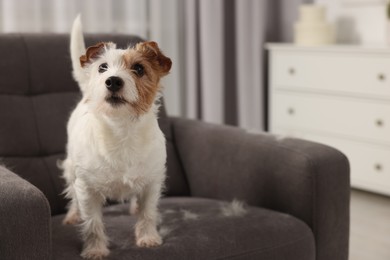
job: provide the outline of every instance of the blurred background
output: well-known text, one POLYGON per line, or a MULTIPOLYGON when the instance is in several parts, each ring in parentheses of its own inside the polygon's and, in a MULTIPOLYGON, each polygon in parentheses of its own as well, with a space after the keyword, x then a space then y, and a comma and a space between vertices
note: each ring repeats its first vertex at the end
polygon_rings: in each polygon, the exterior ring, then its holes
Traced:
POLYGON ((172 58, 174 64, 171 74, 163 81, 166 102, 169 114, 201 119, 211 122, 237 125, 250 129, 264 130, 266 116, 265 83, 265 52, 262 44, 268 41, 292 41, 292 24, 296 20, 299 4, 311 1, 295 0, 279 0, 275 1, 255 0, 238 1, 234 0, 185 0, 118 0, 112 1, 98 0, 0 0, 0 31, 5 33, 14 32, 42 32, 69 33, 74 18, 81 13, 85 33, 99 32, 136 34, 146 39, 157 41, 168 56, 172 58))
POLYGON ((267 77, 266 54, 264 46, 265 42, 292 42, 294 38, 294 24, 299 18, 299 7, 303 4, 315 3, 324 5, 327 9, 327 19, 336 25, 336 42, 352 44, 382 44, 387 42, 386 0, 247 0, 243 1, 233 0, 114 0, 0 0, 0 32, 6 33, 15 32, 42 32, 69 33, 74 18, 80 13, 83 21, 84 31, 88 33, 98 32, 135 34, 149 40, 157 41, 165 52, 174 62, 171 74, 164 79, 165 95, 168 111, 172 115, 178 115, 218 123, 236 125, 249 129, 264 130, 267 126, 267 94, 266 81, 267 77))

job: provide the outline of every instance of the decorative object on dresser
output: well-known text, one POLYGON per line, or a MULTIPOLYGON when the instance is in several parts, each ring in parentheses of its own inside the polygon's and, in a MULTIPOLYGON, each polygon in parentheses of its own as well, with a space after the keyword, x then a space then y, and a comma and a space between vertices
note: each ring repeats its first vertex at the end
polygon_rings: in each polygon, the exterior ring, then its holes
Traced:
POLYGON ((269 115, 269 128, 272 133, 295 136, 330 145, 345 153, 349 158, 351 165, 351 185, 357 188, 390 195, 390 48, 373 48, 357 46, 300 47, 291 44, 267 44, 270 56, 269 95, 270 104, 269 115))
POLYGON ((304 46, 312 46, 319 45, 330 44, 334 43, 335 39, 335 30, 333 24, 326 22, 326 9, 324 6, 315 4, 302 4, 299 9, 299 19, 294 25, 294 40, 296 44, 304 46))

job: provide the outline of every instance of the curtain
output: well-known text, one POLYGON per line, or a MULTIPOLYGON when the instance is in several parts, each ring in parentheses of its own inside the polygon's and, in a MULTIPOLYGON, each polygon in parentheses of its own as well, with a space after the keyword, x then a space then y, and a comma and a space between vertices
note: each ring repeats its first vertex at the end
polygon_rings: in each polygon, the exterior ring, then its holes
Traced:
POLYGON ((101 32, 136 34, 144 38, 157 41, 163 50, 173 60, 173 67, 170 75, 163 80, 165 102, 169 114, 183 116, 215 123, 236 125, 249 129, 263 130, 266 123, 267 92, 266 85, 266 55, 263 44, 269 41, 292 41, 292 25, 296 18, 298 5, 311 0, 185 0, 82 0, 0 0, 0 31, 5 33, 12 32, 44 32, 69 33, 72 22, 78 13, 82 14, 84 32, 92 33, 101 32))
POLYGON ((5 33, 12 32, 45 32, 68 33, 71 27, 73 20, 79 12, 83 18, 83 27, 86 32, 94 33, 101 32, 111 32, 130 33, 146 37, 148 28, 147 17, 147 1, 137 0, 116 0, 114 1, 100 0, 6 0, 0 0, 0 30, 5 33))
POLYGON ((247 0, 243 1, 233 0, 186 0, 184 8, 185 40, 184 45, 187 50, 183 53, 186 57, 185 62, 185 85, 183 112, 187 117, 201 119, 210 122, 235 125, 252 130, 264 130, 266 126, 267 105, 266 72, 266 54, 264 46, 267 41, 292 41, 293 35, 292 27, 297 16, 298 6, 303 3, 310 3, 312 0, 247 0))

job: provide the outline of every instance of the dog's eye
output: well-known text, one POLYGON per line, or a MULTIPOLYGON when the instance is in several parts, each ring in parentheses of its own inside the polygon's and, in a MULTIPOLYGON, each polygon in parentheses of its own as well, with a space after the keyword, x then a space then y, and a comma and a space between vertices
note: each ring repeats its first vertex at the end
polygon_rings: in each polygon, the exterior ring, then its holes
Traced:
POLYGON ((99 73, 103 73, 103 72, 107 71, 108 67, 108 64, 106 63, 104 63, 100 65, 98 71, 99 73))
POLYGON ((143 65, 142 65, 138 63, 137 63, 132 66, 132 70, 137 74, 137 76, 141 77, 143 76, 145 72, 144 73, 144 69, 143 65))

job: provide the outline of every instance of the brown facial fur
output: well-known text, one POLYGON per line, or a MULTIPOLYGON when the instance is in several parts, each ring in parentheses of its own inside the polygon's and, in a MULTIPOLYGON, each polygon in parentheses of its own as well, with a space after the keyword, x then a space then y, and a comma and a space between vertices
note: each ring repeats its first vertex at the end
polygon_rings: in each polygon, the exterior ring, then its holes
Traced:
POLYGON ((124 56, 124 61, 127 67, 130 71, 130 73, 134 73, 133 79, 134 78, 139 97, 138 101, 130 104, 137 114, 140 115, 148 111, 153 103, 160 87, 159 82, 160 78, 168 74, 172 64, 171 60, 163 54, 155 42, 144 42, 136 45, 135 49, 130 49, 124 56), (137 76, 132 70, 132 66, 138 63, 143 65, 145 73, 142 77, 137 76))
POLYGON ((97 57, 103 50, 103 49, 106 45, 106 43, 100 42, 93 46, 88 47, 86 51, 86 54, 81 56, 80 59, 80 63, 82 68, 83 67, 88 63, 90 63, 92 59, 97 57))
POLYGON ((150 41, 152 42, 143 42, 136 45, 135 49, 142 54, 142 56, 152 64, 154 70, 162 76, 164 76, 169 73, 172 64, 171 60, 162 53, 158 46, 156 42, 150 41))

